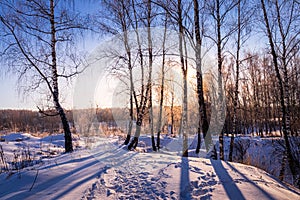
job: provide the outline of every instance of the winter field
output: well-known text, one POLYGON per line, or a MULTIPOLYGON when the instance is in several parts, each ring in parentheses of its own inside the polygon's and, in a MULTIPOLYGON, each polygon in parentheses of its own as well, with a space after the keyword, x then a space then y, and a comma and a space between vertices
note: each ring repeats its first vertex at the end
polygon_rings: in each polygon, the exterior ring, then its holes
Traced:
MULTIPOLYGON (((136 151, 128 151, 122 144, 123 140, 121 137, 112 135, 106 138, 92 138, 93 142, 87 147, 86 139, 74 136, 74 142, 77 148, 73 153, 67 154, 63 153, 64 138, 62 134, 47 136, 40 138, 24 133, 12 133, 1 137, 1 163, 0 186, 0 199, 115 199, 300 199, 300 190, 286 183, 281 182, 271 174, 258 168, 247 165, 197 157, 201 155, 193 154, 193 140, 190 146, 189 158, 183 158, 176 154, 180 153, 168 148, 180 142, 180 138, 162 137, 162 143, 163 147, 160 152, 152 152, 150 137, 142 136, 136 151)), ((257 166, 264 164, 266 170, 275 172, 280 167, 272 152, 271 139, 252 138, 247 151, 257 156, 252 156, 247 152, 243 159, 250 163, 256 162, 257 166), (254 152, 254 144, 260 152, 254 152)), ((236 150, 235 154, 236 160, 239 156, 236 150)))

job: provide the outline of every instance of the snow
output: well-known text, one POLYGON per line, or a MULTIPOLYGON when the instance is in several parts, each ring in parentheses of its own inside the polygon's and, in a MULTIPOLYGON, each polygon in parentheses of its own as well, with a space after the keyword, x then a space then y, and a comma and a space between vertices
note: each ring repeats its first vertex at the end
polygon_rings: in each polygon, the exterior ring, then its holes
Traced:
POLYGON ((86 199, 94 198, 95 199, 192 199, 222 199, 220 198, 238 199, 299 199, 300 191, 295 189, 290 189, 284 186, 267 173, 254 167, 244 165, 235 163, 231 163, 200 158, 184 158, 156 153, 139 153, 122 167, 113 168, 109 168, 88 191, 86 199))
MULTIPOLYGON (((97 142, 89 148, 79 148, 69 155, 60 152, 56 155, 39 157, 40 162, 19 171, 4 172, 0 174, 0 199, 121 199, 300 199, 300 190, 284 184, 263 170, 247 165, 195 157, 183 158, 165 148, 160 152, 152 152, 150 146, 150 138, 145 136, 141 138, 142 144, 137 151, 128 151, 118 138, 113 136, 106 138, 93 138, 97 142)), ((43 152, 54 148, 62 149, 63 135, 55 135, 44 138, 38 138, 25 134, 6 135, 8 141, 0 143, 3 147, 5 155, 14 149, 25 145, 30 147, 31 151, 36 153, 41 151, 41 143, 43 152), (15 141, 14 138, 18 138, 24 135, 24 141, 15 141), (47 149, 42 146, 47 144, 47 149)), ((162 143, 165 147, 172 142, 178 143, 179 139, 169 138, 162 138, 162 143)))
POLYGON ((51 143, 57 146, 59 146, 63 147, 65 142, 64 141, 64 135, 62 134, 58 134, 56 135, 52 135, 45 137, 41 139, 42 142, 51 143))
POLYGON ((20 141, 27 140, 35 138, 36 137, 34 137, 31 135, 27 133, 12 133, 10 134, 5 136, 1 136, 2 140, 9 141, 20 141))
MULTIPOLYGON (((271 137, 267 138, 255 137, 248 137, 244 136, 242 137, 235 137, 235 144, 239 143, 241 145, 245 148, 245 154, 243 157, 243 162, 253 166, 255 166, 268 172, 277 177, 279 176, 282 165, 284 152, 284 142, 283 138, 279 137, 271 137)), ((292 147, 294 153, 300 155, 300 138, 295 137, 290 140, 292 147)), ((225 148, 224 149, 225 159, 228 159, 229 151, 230 137, 224 137, 225 148)), ((284 181, 291 183, 293 182, 291 173, 288 167, 285 171, 284 181)), ((234 160, 237 161, 241 159, 236 155, 240 153, 239 151, 238 153, 234 147, 233 156, 234 160)), ((288 162, 286 162, 286 166, 288 166, 288 162)), ((297 175, 300 176, 300 173, 297 175)))
POLYGON ((101 170, 104 166, 83 150, 82 152, 77 152, 73 154, 66 154, 50 161, 49 164, 38 166, 29 170, 24 171, 19 174, 13 174, 8 180, 4 173, 1 175, 0 192, 0 197, 3 199, 36 199, 40 198, 45 199, 60 199, 65 197, 69 199, 78 199, 78 195, 83 194, 84 190, 96 179, 101 170), (36 174, 37 176, 36 182, 33 184, 36 174))

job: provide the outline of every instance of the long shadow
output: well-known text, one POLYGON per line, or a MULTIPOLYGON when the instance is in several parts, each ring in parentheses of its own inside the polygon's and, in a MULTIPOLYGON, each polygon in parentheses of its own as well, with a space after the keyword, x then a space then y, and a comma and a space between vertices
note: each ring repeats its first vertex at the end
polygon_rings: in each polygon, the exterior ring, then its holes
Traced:
MULTIPOLYGON (((98 145, 97 147, 96 147, 92 150, 87 150, 87 152, 91 154, 92 155, 90 155, 86 157, 73 159, 65 161, 60 163, 58 162, 54 164, 44 166, 39 168, 40 170, 44 169, 48 169, 56 166, 61 166, 67 164, 73 163, 76 162, 80 162, 91 159, 93 156, 94 158, 107 154, 107 151, 100 149, 98 145)), ((113 145, 111 144, 103 144, 106 145, 113 145)), ((111 151, 113 150, 115 149, 111 149, 111 151)))
MULTIPOLYGON (((95 177, 99 176, 98 173, 96 174, 97 173, 93 174, 90 176, 78 182, 77 181, 75 185, 74 183, 71 187, 55 196, 56 197, 50 198, 53 200, 61 199, 70 192, 86 182, 90 180, 95 178, 95 177)), ((44 194, 43 197, 45 197, 44 194)))
POLYGON ((184 199, 187 200, 191 199, 191 188, 190 184, 189 169, 189 161, 187 157, 182 157, 181 160, 181 166, 180 183, 180 199, 184 199))
POLYGON ((227 161, 227 165, 234 171, 244 178, 247 182, 251 184, 259 190, 264 197, 271 200, 275 200, 274 197, 273 197, 268 193, 264 190, 258 186, 252 181, 249 179, 243 174, 234 167, 229 163, 227 161))
POLYGON ((128 150, 124 151, 123 150, 122 148, 121 148, 112 149, 112 150, 108 152, 102 152, 98 153, 94 152, 90 152, 94 155, 92 156, 101 163, 112 165, 112 167, 117 167, 122 165, 126 162, 134 158, 134 157, 139 154, 136 152, 129 152, 128 150))
MULTIPOLYGON (((94 165, 99 164, 103 164, 112 162, 116 162, 118 165, 122 165, 122 164, 136 156, 136 153, 130 153, 126 151, 125 155, 121 148, 116 149, 112 149, 108 152, 101 149, 100 148, 98 152, 96 148, 95 151, 90 151, 91 155, 82 158, 78 158, 65 161, 58 163, 52 164, 39 168, 39 170, 46 170, 58 166, 60 167, 66 164, 76 163, 85 161, 91 159, 96 159, 93 161, 88 163, 81 166, 80 167, 68 172, 69 173, 59 175, 52 178, 45 182, 40 183, 34 187, 32 191, 27 191, 30 190, 25 188, 20 184, 15 184, 13 188, 19 187, 20 192, 9 198, 10 199, 18 199, 29 198, 37 191, 40 193, 44 193, 51 184, 55 184, 67 178, 72 174, 79 173, 85 169, 94 165)), ((70 188, 66 189, 66 191, 60 192, 57 197, 60 197, 70 192, 74 189, 83 184, 83 181, 87 181, 91 179, 96 177, 96 173, 93 173, 93 175, 87 177, 82 181, 77 182, 70 188)), ((0 192, 0 198, 9 194, 9 191, 0 192)), ((32 178, 33 182, 34 176, 28 176, 27 178, 32 178)), ((25 174, 21 176, 27 176, 25 174)), ((12 185, 15 183, 11 183, 12 185)))
MULTIPOLYGON (((44 166, 39 168, 39 170, 53 168, 51 167, 59 166, 63 166, 63 165, 72 163, 76 162, 80 162, 91 159, 93 157, 97 159, 97 157, 99 158, 101 156, 107 154, 107 151, 102 151, 104 150, 99 149, 99 147, 95 147, 94 150, 86 150, 92 155, 90 155, 86 157, 73 159, 66 161, 60 163, 58 162, 54 164, 44 166)), ((120 145, 119 148, 115 149, 111 149, 111 151, 121 149, 120 147, 121 147, 120 145)))
POLYGON ((246 199, 245 198, 239 189, 236 185, 234 181, 228 173, 227 171, 220 160, 211 160, 211 163, 214 169, 222 184, 229 199, 242 200, 246 199))
MULTIPOLYGON (((63 174, 59 176, 54 177, 46 182, 40 183, 36 187, 36 188, 34 187, 32 191, 26 191, 19 193, 15 195, 8 199, 22 199, 30 197, 30 196, 35 194, 35 191, 41 192, 47 190, 50 185, 51 187, 51 184, 56 184, 72 175, 72 174, 77 173, 87 168, 93 166, 91 165, 99 164, 99 161, 95 160, 95 161, 86 164, 80 167, 65 174, 63 174)), ((6 194, 3 195, 7 195, 7 192, 6 194)))
POLYGON ((269 174, 265 174, 268 176, 273 179, 275 180, 273 181, 275 181, 279 184, 286 189, 299 195, 300 195, 300 192, 297 191, 292 188, 289 187, 285 185, 286 184, 282 182, 277 178, 269 174))
MULTIPOLYGON (((117 167, 121 166, 125 163, 133 159, 139 153, 134 152, 130 152, 127 150, 123 151, 122 145, 117 148, 111 149, 110 151, 102 152, 92 151, 90 152, 95 159, 100 163, 106 164, 104 168, 100 171, 98 177, 100 177, 102 173, 106 173, 106 169, 108 169, 107 164, 110 165, 110 163, 114 164, 110 167, 117 167)), ((54 200, 55 199, 59 199, 66 195, 74 189, 78 187, 86 181, 96 176, 92 175, 81 181, 57 195, 55 198, 51 198, 54 200)))
POLYGON ((69 188, 64 191, 63 191, 55 196, 56 197, 50 198, 54 200, 60 199, 67 195, 67 194, 81 185, 92 179, 96 177, 100 177, 102 175, 100 174, 106 173, 107 167, 104 167, 100 172, 93 174, 90 176, 80 181, 75 184, 74 184, 69 188))
POLYGON ((60 166, 60 167, 67 164, 73 163, 80 162, 91 159, 93 156, 91 155, 83 158, 79 158, 73 159, 59 163, 60 162, 57 162, 54 164, 43 166, 39 168, 39 170, 48 169, 52 168, 56 166, 60 166))

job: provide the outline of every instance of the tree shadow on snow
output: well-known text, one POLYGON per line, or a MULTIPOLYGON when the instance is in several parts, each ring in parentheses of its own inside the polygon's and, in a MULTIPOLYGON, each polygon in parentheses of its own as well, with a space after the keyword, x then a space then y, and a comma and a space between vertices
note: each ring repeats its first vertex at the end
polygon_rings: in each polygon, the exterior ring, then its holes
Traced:
POLYGON ((245 199, 245 198, 238 187, 236 185, 234 181, 228 173, 227 171, 220 160, 211 160, 211 163, 214 169, 214 170, 219 178, 220 181, 224 188, 227 195, 229 199, 238 199, 240 200, 245 199))
POLYGON ((181 166, 180 183, 180 199, 187 199, 187 200, 191 199, 191 188, 190 184, 189 169, 189 162, 188 157, 182 157, 181 160, 181 166))
POLYGON ((203 164, 207 164, 207 163, 196 161, 190 160, 186 157, 182 157, 181 159, 181 163, 177 163, 181 165, 181 172, 180 177, 181 175, 180 184, 180 199, 197 199, 204 200, 211 199, 212 197, 212 193, 214 189, 214 187, 217 183, 214 173, 211 173, 201 170, 201 165, 203 164), (196 162, 197 164, 198 165, 193 164, 192 166, 190 162, 196 162), (190 178, 191 174, 194 179, 192 181, 190 178), (196 177, 198 178, 196 180, 195 177, 196 177))
MULTIPOLYGON (((43 196, 43 198, 47 198, 47 191, 51 185, 54 185, 62 183, 65 185, 67 181, 68 183, 74 185, 69 189, 66 191, 64 191, 58 195, 60 197, 67 194, 68 193, 79 186, 87 181, 97 177, 98 175, 99 177, 99 172, 96 172, 88 177, 81 181, 73 180, 71 179, 68 181, 71 175, 82 173, 84 171, 88 168, 98 164, 100 163, 96 160, 92 162, 90 162, 80 167, 63 174, 59 175, 39 183, 37 182, 31 191, 27 190, 24 190, 14 195, 7 199, 19 199, 32 198, 36 197, 36 193, 39 193, 46 196, 43 196)), ((40 174, 37 178, 37 180, 41 179, 40 174)), ((9 193, 7 193, 3 195, 7 195, 9 193)), ((51 195, 50 192, 49 195, 51 195)))
POLYGON ((233 166, 229 163, 227 161, 227 164, 231 169, 237 173, 242 177, 243 177, 244 181, 246 181, 246 182, 251 184, 252 185, 257 189, 258 193, 255 194, 258 195, 260 195, 255 197, 258 199, 267 199, 274 200, 274 196, 273 198, 271 195, 261 188, 256 184, 245 176, 244 174, 239 171, 233 166))

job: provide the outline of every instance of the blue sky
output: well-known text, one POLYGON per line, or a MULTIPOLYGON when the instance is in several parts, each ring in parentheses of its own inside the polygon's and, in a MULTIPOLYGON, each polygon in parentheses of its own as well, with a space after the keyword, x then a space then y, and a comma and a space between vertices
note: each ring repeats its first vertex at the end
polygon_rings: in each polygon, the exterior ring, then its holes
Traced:
MULTIPOLYGON (((37 93, 29 92, 31 93, 22 94, 19 89, 18 86, 18 74, 14 74, 11 72, 6 72, 2 69, 0 72, 0 83, 1 81, 0 90, 0 109, 37 109, 36 106, 40 104, 40 98, 37 93)), ((72 103, 72 87, 68 86, 66 89, 67 93, 65 91, 63 92, 67 94, 62 98, 65 99, 63 103, 66 108, 70 109, 72 106, 71 101, 72 103)), ((92 38, 94 39, 86 40, 84 44, 81 44, 82 48, 89 52, 93 50, 100 42, 96 40, 98 39, 92 38)), ((76 79, 73 79, 73 84, 75 80, 76 79)))
MULTIPOLYGON (((18 75, 16 74, 7 74, 4 70, 0 70, 0 79, 1 83, 0 88, 0 109, 36 109, 36 105, 40 103, 37 94, 29 93, 23 95, 19 94, 17 85, 17 81, 18 75)), ((91 13, 96 12, 99 7, 99 1, 93 0, 86 3, 86 1, 79 1, 74 0, 75 4, 74 9, 84 13, 91 13)), ((89 52, 93 50, 96 47, 102 43, 96 38, 100 36, 97 36, 92 37, 84 38, 84 40, 79 46, 83 49, 89 52)), ((249 46, 248 47, 249 49, 256 50, 260 49, 263 45, 262 38, 258 39, 257 36, 248 41, 249 46)), ((72 108, 72 89, 71 86, 68 90, 67 95, 63 98, 65 98, 63 105, 68 109, 72 108)), ((111 86, 107 85, 108 86, 104 86, 103 92, 111 91, 111 86)), ((103 104, 103 107, 109 106, 109 101, 107 105, 103 104)), ((70 6, 72 7, 72 2, 70 6)))
POLYGON ((17 77, 16 75, 2 76, 4 75, 0 76, 0 83, 1 81, 0 92, 1 96, 0 99, 0 109, 32 109, 34 108, 32 102, 31 104, 29 99, 26 100, 28 101, 23 100, 23 99, 18 93, 17 84, 16 86, 17 81, 17 77))
MULTIPOLYGON (((1 81, 0 90, 0 109, 36 109, 36 106, 39 102, 39 98, 36 94, 30 93, 23 95, 19 93, 18 84, 18 74, 15 74, 7 72, 6 73, 5 66, 1 68, 0 73, 0 83, 1 81)), ((83 0, 82 1, 74 0, 75 4, 73 5, 72 0, 69 6, 76 6, 72 8, 83 13, 92 13, 98 10, 99 1, 93 0, 88 2, 83 0)), ((83 49, 90 51, 98 45, 94 41, 96 37, 90 40, 85 38, 84 44, 80 44, 83 49)), ((70 92, 66 101, 71 101, 70 99, 71 91, 70 92)), ((67 107, 71 107, 68 104, 67 107)), ((69 104, 71 103, 66 103, 69 104)))

